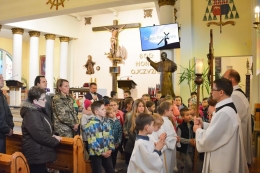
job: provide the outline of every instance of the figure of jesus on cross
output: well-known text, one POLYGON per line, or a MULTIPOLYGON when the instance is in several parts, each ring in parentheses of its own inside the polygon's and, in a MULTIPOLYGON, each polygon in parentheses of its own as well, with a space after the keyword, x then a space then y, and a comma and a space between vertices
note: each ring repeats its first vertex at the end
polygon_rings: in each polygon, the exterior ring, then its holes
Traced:
POLYGON ((105 29, 112 33, 112 35, 110 39, 111 49, 110 47, 110 52, 112 56, 116 54, 117 45, 118 41, 118 33, 122 31, 125 26, 124 24, 123 26, 122 26, 119 28, 113 27, 110 29, 106 27, 104 27, 105 29))

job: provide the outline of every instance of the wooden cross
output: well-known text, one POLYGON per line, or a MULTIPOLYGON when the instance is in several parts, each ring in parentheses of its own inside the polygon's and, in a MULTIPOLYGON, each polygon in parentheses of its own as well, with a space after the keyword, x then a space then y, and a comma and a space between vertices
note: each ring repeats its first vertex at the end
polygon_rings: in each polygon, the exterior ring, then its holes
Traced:
MULTIPOLYGON (((110 41, 111 44, 110 53, 105 53, 112 62, 113 66, 112 68, 118 68, 116 64, 122 61, 122 57, 120 55, 119 57, 117 56, 118 44, 118 34, 121 30, 125 29, 134 28, 138 28, 141 26, 140 23, 122 24, 119 25, 117 20, 113 20, 113 25, 107 26, 94 27, 93 26, 92 31, 110 31, 112 34, 110 41)), ((112 75, 112 89, 113 91, 117 91, 117 75, 121 72, 117 71, 115 74, 115 72, 111 73, 112 75)))

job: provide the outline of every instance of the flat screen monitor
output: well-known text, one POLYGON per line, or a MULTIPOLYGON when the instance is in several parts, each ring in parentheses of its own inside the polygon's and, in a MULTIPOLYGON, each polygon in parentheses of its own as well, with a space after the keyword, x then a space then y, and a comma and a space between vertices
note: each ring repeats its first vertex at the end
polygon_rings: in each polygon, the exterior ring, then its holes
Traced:
POLYGON ((157 50, 171 49, 180 48, 180 44, 178 30, 178 24, 176 23, 172 24, 158 25, 155 26, 143 27, 140 28, 140 35, 141 41, 142 51, 157 50))

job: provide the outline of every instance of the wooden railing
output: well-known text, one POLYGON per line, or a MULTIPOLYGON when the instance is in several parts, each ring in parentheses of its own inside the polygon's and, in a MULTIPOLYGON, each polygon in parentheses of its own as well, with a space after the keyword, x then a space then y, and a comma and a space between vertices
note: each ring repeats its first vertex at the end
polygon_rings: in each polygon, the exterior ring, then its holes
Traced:
MULTIPOLYGON (((89 160, 85 160, 84 157, 84 146, 82 142, 82 139, 78 135, 73 138, 70 138, 62 137, 62 140, 59 145, 55 148, 55 150, 57 154, 57 158, 54 162, 48 163, 47 162, 47 167, 52 169, 66 171, 76 173, 90 173, 92 172, 89 160)), ((17 151, 22 151, 22 135, 16 134, 12 135, 7 137, 7 141, 6 146, 7 154, 12 154, 17 151)))

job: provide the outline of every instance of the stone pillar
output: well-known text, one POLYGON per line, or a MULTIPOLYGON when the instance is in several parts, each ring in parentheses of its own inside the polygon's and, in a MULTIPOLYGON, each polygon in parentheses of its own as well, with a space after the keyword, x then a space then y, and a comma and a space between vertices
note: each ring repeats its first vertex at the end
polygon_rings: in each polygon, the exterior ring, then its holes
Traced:
MULTIPOLYGON (((12 70, 12 80, 16 80, 20 82, 21 82, 22 66, 22 39, 24 31, 23 29, 19 28, 12 28, 13 38, 13 53, 12 70)), ((20 90, 15 90, 15 102, 13 106, 20 106, 21 102, 21 88, 18 89, 20 90)), ((12 99, 13 100, 14 99, 10 97, 10 104, 12 99)))
POLYGON ((10 104, 8 105, 13 106, 15 106, 15 88, 13 87, 9 87, 9 91, 10 95, 9 93, 10 99, 10 104))
POLYGON ((39 40, 40 32, 35 31, 31 31, 29 32, 30 38, 30 51, 29 68, 29 88, 35 85, 34 84, 35 77, 39 75, 39 44, 39 40))
POLYGON ((46 51, 45 72, 45 76, 47 80, 47 88, 49 88, 51 93, 54 93, 54 88, 53 84, 54 78, 53 72, 54 56, 54 45, 55 37, 57 37, 53 34, 47 34, 45 35, 46 41, 46 51))
POLYGON ((68 81, 68 49, 69 37, 60 37, 60 78, 67 79, 68 81))
MULTIPOLYGON (((175 19, 174 18, 174 7, 176 0, 158 0, 158 4, 160 8, 159 13, 159 18, 160 24, 165 24, 174 23, 175 19)), ((173 49, 171 50, 161 50, 161 52, 166 52, 167 54, 167 58, 175 62, 176 63, 175 50, 173 49)), ((177 71, 172 74, 173 88, 174 93, 176 94, 177 86, 178 82, 178 78, 176 78, 177 72, 177 71)), ((177 93, 178 95, 180 94, 178 93, 177 93)))
POLYGON ((74 44, 75 40, 71 39, 70 40, 68 44, 68 65, 69 63, 68 68, 68 80, 70 84, 71 87, 77 87, 75 86, 74 85, 74 63, 73 59, 74 53, 74 44))

